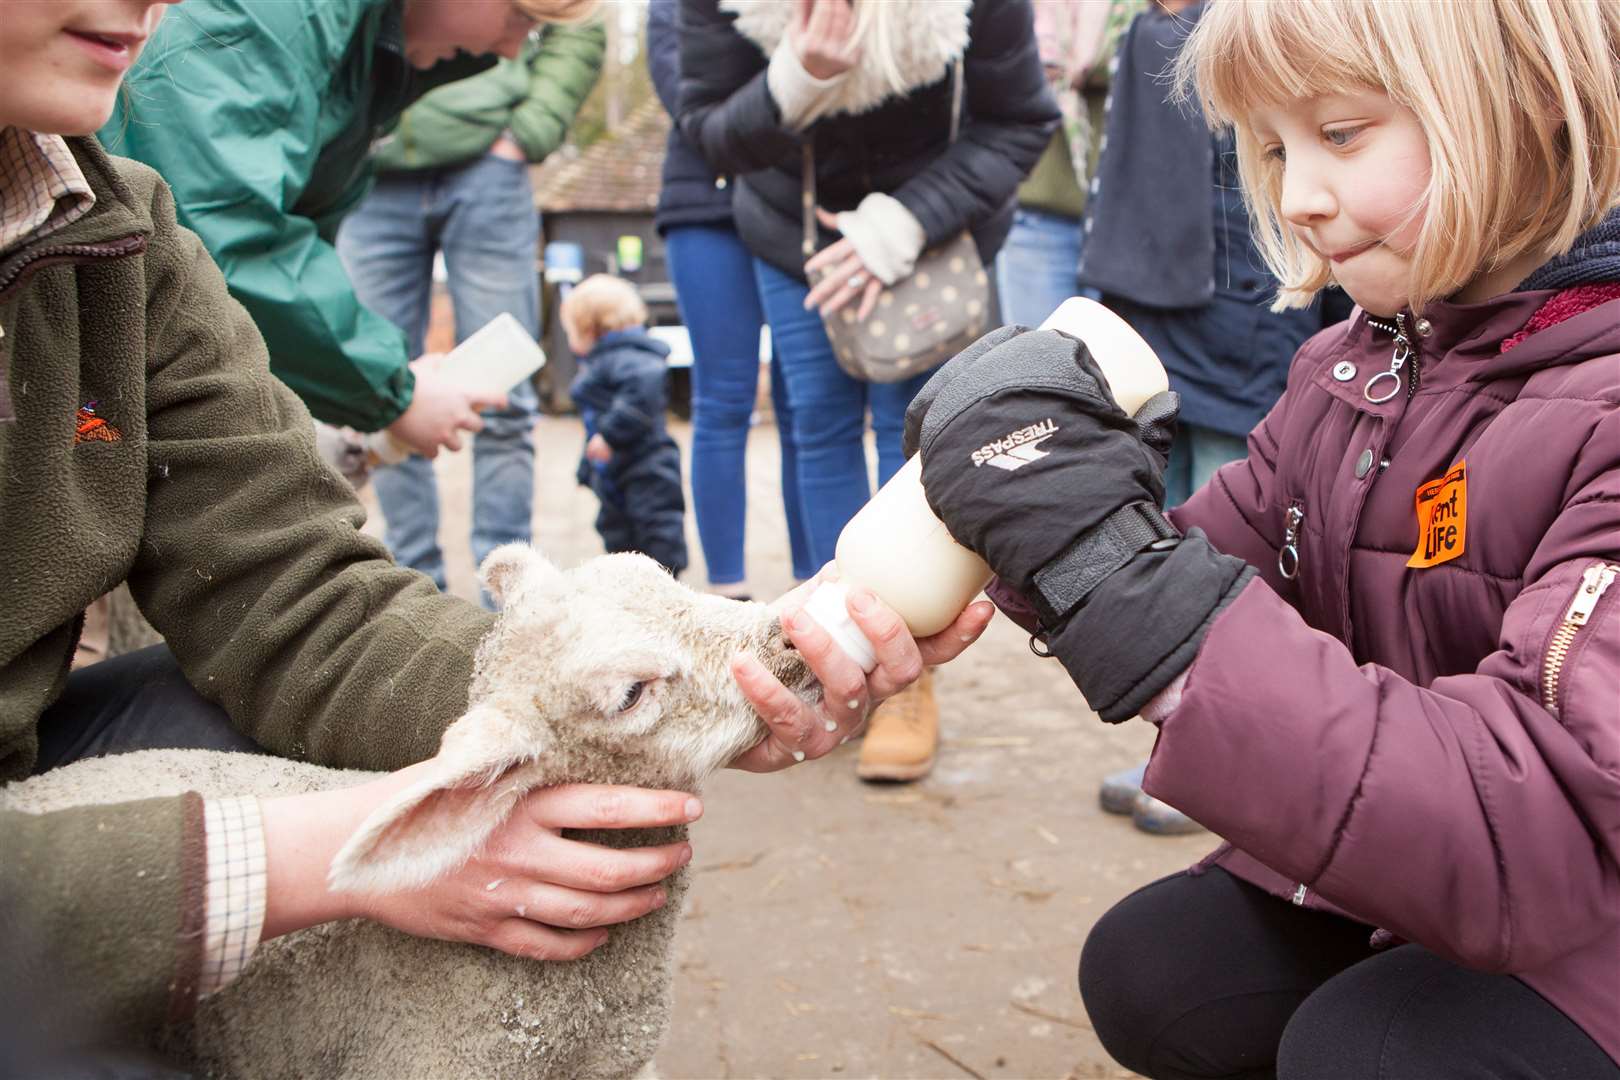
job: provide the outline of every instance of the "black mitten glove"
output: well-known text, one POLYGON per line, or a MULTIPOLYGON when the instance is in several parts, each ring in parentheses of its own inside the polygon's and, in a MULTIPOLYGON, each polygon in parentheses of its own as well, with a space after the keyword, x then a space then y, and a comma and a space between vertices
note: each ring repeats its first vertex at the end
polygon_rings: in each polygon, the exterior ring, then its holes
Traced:
POLYGON ((954 359, 927 384, 907 416, 907 441, 922 453, 926 499, 957 541, 984 558, 996 573, 1036 605, 1050 650, 1064 664, 1093 708, 1108 722, 1126 719, 1188 666, 1214 616, 1254 573, 1240 560, 1220 555, 1197 530, 1182 538, 1162 515, 1164 456, 1168 450, 1178 399, 1170 392, 1155 396, 1131 418, 1116 404, 1086 346, 1056 331, 996 332, 954 359))

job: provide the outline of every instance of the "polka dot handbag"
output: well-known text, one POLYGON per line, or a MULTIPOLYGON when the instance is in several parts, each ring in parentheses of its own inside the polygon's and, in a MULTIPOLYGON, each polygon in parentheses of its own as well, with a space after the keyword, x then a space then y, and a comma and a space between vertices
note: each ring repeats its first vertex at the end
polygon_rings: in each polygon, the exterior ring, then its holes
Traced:
MULTIPOLYGON (((989 280, 971 233, 965 230, 950 241, 920 254, 911 275, 884 289, 866 320, 856 321, 857 301, 823 317, 823 324, 840 367, 852 377, 869 382, 896 382, 928 371, 957 354, 984 334, 989 320, 989 280)), ((813 148, 807 140, 803 150, 804 204, 804 255, 815 253, 815 177, 813 148)), ((959 123, 962 87, 962 66, 959 59, 954 73, 951 142, 955 140, 959 123)), ((812 288, 826 273, 822 271, 810 274, 812 288)))
MULTIPOLYGON (((863 322, 855 319, 858 303, 852 302, 822 319, 839 366, 852 377, 871 382, 895 382, 926 372, 957 354, 985 334, 989 318, 988 278, 971 235, 965 230, 951 241, 920 256, 911 275, 882 290, 871 313, 863 322)), ((815 274, 810 282, 814 285, 821 275, 815 274)))

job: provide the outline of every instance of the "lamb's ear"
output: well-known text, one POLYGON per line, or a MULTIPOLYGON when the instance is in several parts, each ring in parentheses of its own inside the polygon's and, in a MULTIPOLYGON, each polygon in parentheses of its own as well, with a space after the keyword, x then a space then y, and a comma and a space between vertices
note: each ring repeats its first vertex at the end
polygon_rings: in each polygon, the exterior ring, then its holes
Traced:
POLYGON ((329 872, 329 885, 340 891, 387 892, 419 887, 464 863, 506 818, 523 794, 547 782, 543 756, 548 748, 537 741, 532 731, 524 732, 491 705, 475 708, 447 729, 440 751, 422 778, 371 813, 335 857, 329 872))
POLYGON ((502 545, 493 550, 482 562, 479 572, 482 585, 498 604, 504 605, 509 597, 513 596, 524 579, 537 579, 558 573, 556 567, 537 550, 527 543, 516 542, 502 545))

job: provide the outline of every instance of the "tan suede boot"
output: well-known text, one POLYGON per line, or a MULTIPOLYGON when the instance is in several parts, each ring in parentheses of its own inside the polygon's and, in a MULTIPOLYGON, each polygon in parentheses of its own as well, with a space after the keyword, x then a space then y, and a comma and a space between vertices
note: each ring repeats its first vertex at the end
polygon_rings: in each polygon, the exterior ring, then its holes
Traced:
POLYGON ((857 777, 867 780, 911 781, 927 775, 934 765, 938 740, 938 710, 933 691, 931 670, 925 669, 923 675, 910 687, 884 702, 871 716, 857 765, 857 777))

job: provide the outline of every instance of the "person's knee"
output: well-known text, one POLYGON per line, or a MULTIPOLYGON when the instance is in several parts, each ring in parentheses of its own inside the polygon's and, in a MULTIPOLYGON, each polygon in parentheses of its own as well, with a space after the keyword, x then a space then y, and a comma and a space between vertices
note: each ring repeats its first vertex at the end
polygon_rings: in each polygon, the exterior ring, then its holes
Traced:
POLYGON ((1136 911, 1140 894, 1133 894, 1114 906, 1094 925, 1082 948, 1079 967, 1079 986, 1086 1011, 1102 1046, 1117 1062, 1136 1072, 1147 1072, 1149 1053, 1156 1034, 1163 1026, 1164 988, 1145 973, 1160 970, 1159 964, 1144 963, 1143 951, 1154 948, 1155 935, 1143 933, 1136 911))
POLYGON ((701 394, 694 394, 692 401, 694 431, 693 435, 694 441, 702 434, 706 441, 712 441, 718 436, 723 437, 727 434, 740 435, 744 441, 754 413, 755 400, 752 396, 728 395, 721 393, 706 392, 701 394))
POLYGON ((1358 963, 1322 985, 1295 1010, 1283 1032, 1277 1055, 1278 1080, 1311 1080, 1342 1075, 1373 1078, 1440 1075, 1429 1068, 1444 1069, 1446 1060, 1457 1060, 1437 1044, 1448 1028, 1443 1022, 1432 1026, 1421 1020, 1425 1002, 1432 996, 1425 990, 1457 969, 1414 945, 1358 963), (1414 1040, 1413 1036, 1427 1030, 1428 1034, 1414 1040))

